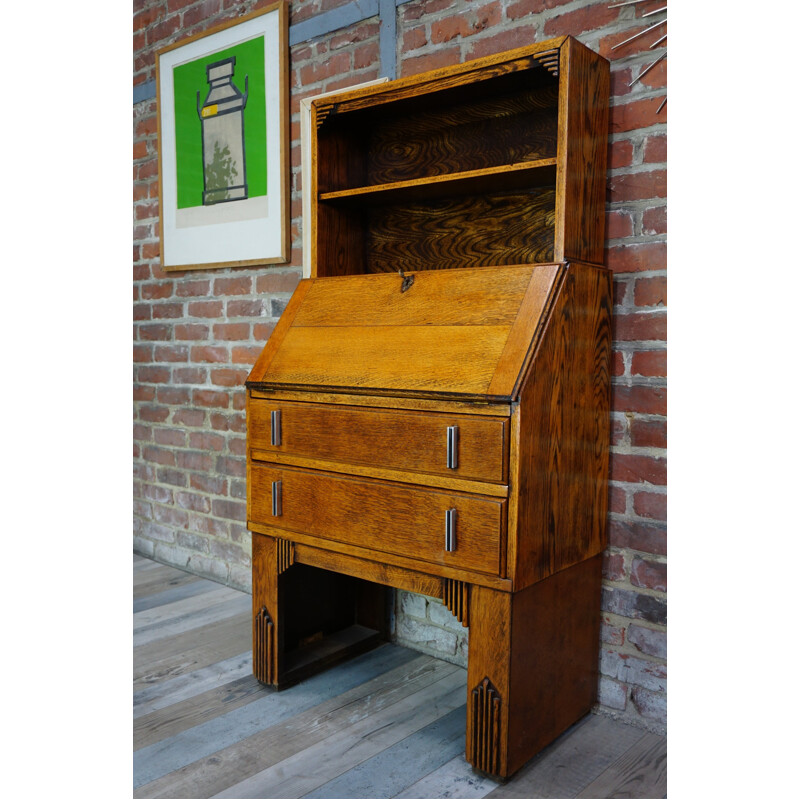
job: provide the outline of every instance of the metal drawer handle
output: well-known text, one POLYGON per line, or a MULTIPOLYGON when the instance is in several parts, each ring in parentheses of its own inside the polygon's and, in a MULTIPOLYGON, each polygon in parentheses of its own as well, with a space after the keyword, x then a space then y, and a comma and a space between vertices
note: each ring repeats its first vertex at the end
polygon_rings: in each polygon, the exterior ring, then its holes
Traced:
POLYGON ((447 427, 447 468, 454 469, 458 468, 458 452, 459 430, 457 425, 447 427))
POLYGON ((457 513, 455 508, 446 510, 445 550, 448 552, 453 552, 456 548, 456 523, 457 513))
POLYGON ((272 516, 282 516, 282 481, 272 481, 272 516))
POLYGON ((281 410, 275 410, 271 412, 271 446, 281 446, 281 410))

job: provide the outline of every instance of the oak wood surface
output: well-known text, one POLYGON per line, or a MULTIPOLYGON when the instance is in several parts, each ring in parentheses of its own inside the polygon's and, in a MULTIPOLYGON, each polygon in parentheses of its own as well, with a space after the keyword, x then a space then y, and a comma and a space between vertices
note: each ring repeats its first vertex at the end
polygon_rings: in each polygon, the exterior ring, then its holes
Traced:
MULTIPOLYGON (((371 562, 378 560, 393 568, 397 568, 412 576, 423 571, 432 576, 467 582, 473 585, 481 585, 501 591, 508 592, 513 590, 512 580, 498 576, 446 564, 435 564, 431 562, 421 562, 418 558, 401 555, 384 551, 375 551, 369 542, 365 542, 361 545, 354 545, 329 539, 322 539, 316 535, 282 529, 272 524, 264 524, 249 520, 248 527, 252 532, 271 537, 287 538, 295 543, 296 552, 299 544, 326 551, 336 558, 340 555, 349 556, 355 559, 352 563, 364 562, 363 572, 357 571, 351 574, 371 580, 372 569, 371 562)), ((344 567, 343 572, 350 574, 344 567)))
POLYGON ((365 209, 366 247, 365 272, 393 272, 400 268, 409 271, 456 269, 550 262, 554 260, 555 191, 553 187, 534 186, 524 191, 500 192, 461 195, 393 205, 373 205, 365 209))
POLYGON ((381 466, 395 470, 438 473, 449 477, 502 482, 505 474, 504 444, 507 424, 505 420, 418 412, 382 411, 321 405, 278 403, 253 399, 248 406, 251 453, 259 449, 268 460, 272 453, 301 456, 344 463, 381 466), (457 468, 447 467, 447 431, 450 426, 458 426, 457 468), (271 412, 280 411, 281 445, 271 445, 271 412))
POLYGON ((461 479, 421 472, 411 472, 373 466, 299 457, 254 448, 249 451, 252 461, 268 462, 278 465, 292 466, 307 469, 316 469, 349 475, 375 478, 385 481, 397 482, 436 488, 454 492, 469 492, 493 497, 504 498, 510 496, 507 484, 490 483, 468 479, 461 479))
POLYGON ((445 397, 461 396, 510 399, 531 351, 530 345, 550 298, 558 266, 546 265, 487 270, 455 270, 415 275, 414 284, 402 293, 400 275, 355 276, 304 281, 294 296, 276 330, 247 380, 252 389, 271 385, 346 390, 365 390, 425 393, 445 397), (353 306, 364 310, 356 319, 342 313, 353 306))
POLYGON ((524 587, 563 568, 601 552, 607 545, 606 521, 608 485, 609 409, 610 400, 611 296, 610 274, 604 269, 571 263, 521 392, 518 462, 511 465, 512 479, 518 489, 516 562, 511 564, 516 588, 524 587))
POLYGON ((321 538, 356 544, 368 543, 375 551, 400 554, 435 564, 449 565, 495 575, 500 572, 504 527, 504 500, 419 488, 341 476, 334 474, 254 463, 251 469, 251 501, 248 518, 289 531, 297 531, 321 538), (445 512, 452 507, 457 510, 456 547, 453 552, 445 552, 445 512), (272 515, 271 486, 274 481, 282 481, 282 513, 278 518, 272 515))
POLYGON ((463 401, 431 400, 426 398, 386 396, 370 394, 347 394, 298 390, 285 390, 269 388, 265 390, 249 389, 249 396, 253 398, 283 400, 301 403, 317 403, 322 402, 333 405, 350 405, 368 407, 405 409, 410 410, 426 410, 442 413, 475 414, 483 416, 511 416, 511 406, 506 403, 489 403, 485 401, 463 401))
POLYGON ((597 264, 604 263, 605 193, 607 156, 608 102, 610 87, 610 72, 608 62, 571 37, 565 44, 561 56, 562 69, 560 77, 559 140, 557 199, 558 207, 556 230, 555 259, 575 259, 597 264))

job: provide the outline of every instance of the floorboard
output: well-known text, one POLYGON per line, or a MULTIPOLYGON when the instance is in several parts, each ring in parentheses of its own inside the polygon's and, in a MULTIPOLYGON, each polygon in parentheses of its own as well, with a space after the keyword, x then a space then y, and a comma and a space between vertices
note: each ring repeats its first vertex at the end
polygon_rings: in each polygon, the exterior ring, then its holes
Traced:
POLYGON ((133 662, 134 798, 268 797, 273 798, 546 798, 589 797, 661 798, 666 796, 666 739, 600 715, 588 715, 525 766, 504 785, 474 771, 464 758, 466 671, 455 665, 388 643, 278 693, 252 678, 251 596, 134 554, 134 641, 133 662))

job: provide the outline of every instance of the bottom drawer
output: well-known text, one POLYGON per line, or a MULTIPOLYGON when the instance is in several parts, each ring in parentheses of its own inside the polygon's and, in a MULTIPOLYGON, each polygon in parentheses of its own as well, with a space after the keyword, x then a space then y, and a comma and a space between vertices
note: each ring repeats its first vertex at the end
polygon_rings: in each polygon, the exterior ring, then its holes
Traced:
POLYGON ((438 564, 496 575, 500 572, 501 544, 505 521, 505 500, 411 487, 294 468, 252 463, 248 491, 248 517, 250 521, 367 548, 376 551, 400 555, 438 564))

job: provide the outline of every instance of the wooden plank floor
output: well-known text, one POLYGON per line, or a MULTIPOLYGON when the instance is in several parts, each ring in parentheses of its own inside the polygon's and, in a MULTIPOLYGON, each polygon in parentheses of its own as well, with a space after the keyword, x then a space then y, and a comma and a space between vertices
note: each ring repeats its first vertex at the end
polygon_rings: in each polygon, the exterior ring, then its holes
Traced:
POLYGON ((502 785, 474 772, 464 759, 466 670, 448 663, 389 643, 279 693, 261 685, 251 675, 250 596, 134 554, 134 676, 133 699, 134 755, 134 798, 484 798, 666 798, 666 739, 594 714, 587 716, 502 785))

